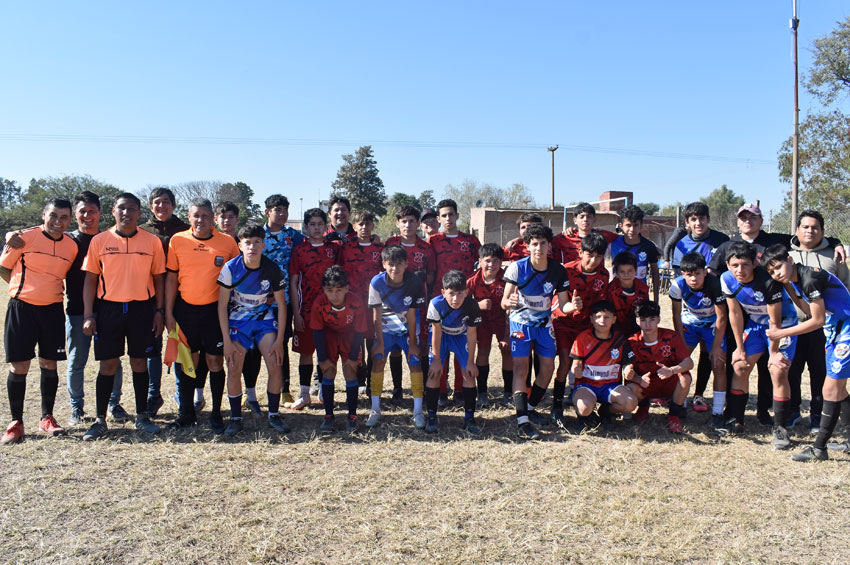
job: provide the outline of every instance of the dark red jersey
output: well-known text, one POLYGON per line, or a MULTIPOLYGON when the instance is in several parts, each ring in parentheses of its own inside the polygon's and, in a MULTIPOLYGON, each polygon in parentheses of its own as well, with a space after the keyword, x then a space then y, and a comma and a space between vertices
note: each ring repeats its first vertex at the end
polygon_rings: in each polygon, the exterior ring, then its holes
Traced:
POLYGON ((347 241, 356 241, 358 238, 357 233, 353 226, 349 223, 346 231, 344 234, 340 234, 333 226, 329 226, 324 235, 327 242, 338 242, 343 243, 347 241))
POLYGON ((575 385, 586 384, 598 386, 620 381, 620 371, 622 366, 632 363, 634 358, 625 336, 614 330, 609 338, 603 340, 596 337, 591 328, 579 334, 573 344, 570 353, 570 357, 583 363, 582 373, 576 376, 575 385))
POLYGON ((310 330, 328 330, 345 335, 352 335, 356 333, 365 333, 367 329, 367 317, 370 313, 363 300, 351 292, 346 293, 343 305, 338 308, 331 304, 323 291, 315 301, 311 311, 310 330))
POLYGON ((651 378, 657 378, 657 363, 667 366, 674 366, 690 356, 688 349, 681 337, 676 331, 659 327, 657 339, 653 344, 646 344, 641 333, 635 334, 628 338, 628 342, 635 357, 634 362, 634 368, 638 375, 642 375, 648 372, 651 373, 651 378))
POLYGON ((300 307, 301 313, 308 313, 313 304, 318 296, 323 293, 321 283, 322 277, 327 269, 335 264, 340 245, 336 242, 326 242, 317 245, 305 240, 293 248, 289 266, 290 275, 296 274, 300 276, 299 286, 302 294, 302 301, 300 307))
POLYGON ((433 249, 427 241, 417 237, 415 244, 411 245, 402 243, 401 236, 392 236, 386 240, 386 245, 400 245, 408 252, 408 259, 407 270, 413 273, 420 271, 428 273, 436 272, 436 257, 433 249))
POLYGON ((634 285, 632 289, 628 291, 623 290, 618 278, 614 278, 608 285, 606 293, 606 299, 613 303, 617 310, 616 315, 617 319, 616 324, 617 329, 627 336, 629 336, 640 330, 635 318, 637 306, 649 300, 649 295, 648 286, 643 282, 634 278, 634 285))
MULTIPOLYGON (((516 238, 511 240, 504 246, 503 251, 504 253, 503 260, 516 261, 525 257, 529 256, 527 245, 522 238, 516 238)), ((548 258, 556 258, 553 254, 553 248, 551 245, 548 254, 548 258)), ((560 259, 560 253, 557 258, 560 259)))
POLYGON ((608 272, 601 264, 593 274, 583 273, 580 259, 563 265, 567 272, 569 283, 568 293, 571 298, 576 290, 582 302, 582 309, 566 314, 562 313, 553 300, 553 316, 558 322, 573 326, 589 326, 590 307, 596 302, 605 298, 609 277, 608 272))
POLYGON ((381 255, 384 244, 378 243, 369 243, 364 245, 357 241, 349 241, 342 244, 337 257, 337 264, 341 266, 348 276, 350 290, 363 300, 367 300, 369 284, 372 278, 383 270, 381 255))
POLYGON ((489 283, 485 282, 482 270, 478 268, 472 276, 467 279, 467 288, 471 297, 477 302, 487 299, 491 299, 492 303, 490 310, 481 310, 484 325, 491 324, 500 324, 504 325, 505 321, 506 313, 501 306, 501 301, 503 296, 506 283, 503 279, 505 271, 502 267, 498 272, 495 279, 489 283))
POLYGON ((448 236, 443 232, 432 235, 429 242, 433 249, 436 257, 437 272, 434 287, 431 291, 432 297, 440 293, 442 286, 442 278, 449 270, 460 270, 466 278, 472 276, 478 257, 478 252, 481 246, 479 240, 473 235, 466 233, 460 233, 455 236, 448 236))
MULTIPOLYGON (((581 242, 582 238, 575 227, 571 227, 564 232, 554 236, 552 243, 553 255, 556 259, 565 264, 576 260, 580 258, 581 242)), ((617 239, 618 234, 605 230, 594 229, 593 232, 601 234, 606 240, 608 244, 617 239)))

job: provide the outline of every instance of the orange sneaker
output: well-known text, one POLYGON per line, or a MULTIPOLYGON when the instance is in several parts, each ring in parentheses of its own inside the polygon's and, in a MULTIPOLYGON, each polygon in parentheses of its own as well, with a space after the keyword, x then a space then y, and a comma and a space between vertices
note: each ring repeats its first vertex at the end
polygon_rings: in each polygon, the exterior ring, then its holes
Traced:
POLYGON ((667 427, 670 432, 677 433, 683 433, 683 427, 678 416, 668 415, 667 418, 667 427))
POLYGON ((48 414, 41 419, 39 423, 39 429, 51 435, 56 436, 61 435, 65 433, 65 429, 58 424, 58 423, 52 414, 48 414))
POLYGON ((24 428, 22 422, 18 420, 14 420, 8 426, 5 433, 0 441, 0 444, 10 444, 20 442, 24 436, 24 428))

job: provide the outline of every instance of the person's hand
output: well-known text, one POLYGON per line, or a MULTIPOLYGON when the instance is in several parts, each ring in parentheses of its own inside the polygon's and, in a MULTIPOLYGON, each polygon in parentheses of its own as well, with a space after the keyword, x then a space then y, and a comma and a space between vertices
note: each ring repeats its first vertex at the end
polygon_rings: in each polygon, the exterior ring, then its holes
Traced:
POLYGON ((469 362, 465 369, 464 369, 463 373, 465 377, 473 379, 477 379, 478 375, 478 369, 474 362, 469 362))
POLYGON ((519 303, 518 292, 514 292, 508 299, 508 305, 510 308, 514 308, 518 306, 519 303))
POLYGON ((713 348, 709 355, 710 362, 714 370, 726 364, 726 353, 718 346, 713 348))
POLYGON ((25 242, 21 236, 22 231, 18 230, 18 231, 7 233, 6 245, 14 249, 20 249, 25 247, 25 242))
POLYGON ((156 337, 161 337, 164 328, 163 317, 163 313, 157 310, 154 314, 153 320, 152 331, 156 337))
POLYGON ((768 368, 775 367, 781 370, 786 370, 790 369, 791 361, 780 352, 776 352, 770 354, 768 361, 768 368))
POLYGON ((572 294, 571 301, 572 306, 573 304, 573 311, 579 311, 583 308, 583 303, 581 298, 578 294, 577 290, 574 290, 572 294))
POLYGON ((85 336, 91 337, 97 334, 96 327, 96 322, 93 316, 85 319, 83 325, 82 330, 85 336))
POLYGON ((174 331, 176 327, 176 320, 172 314, 165 314, 165 326, 168 332, 170 333, 174 331))
POLYGON ((767 337, 772 340, 777 340, 782 339, 785 335, 785 331, 782 329, 774 326, 770 326, 765 332, 767 337))
POLYGON ((659 378, 664 379, 668 378, 674 374, 672 370, 668 367, 658 362, 656 362, 657 367, 656 372, 659 378))
POLYGON ((490 299, 484 299, 478 302, 478 303, 480 310, 485 311, 489 311, 492 307, 492 300, 490 299))
POLYGON ((747 368, 752 369, 752 364, 747 361, 747 357, 746 353, 742 348, 738 348, 733 352, 732 359, 732 366, 743 364, 747 368))
POLYGON ((273 363, 276 365, 281 365, 283 361, 283 340, 276 340, 273 345, 271 352, 273 363))
POLYGON ((646 388, 650 385, 651 379, 651 372, 644 373, 646 374, 641 375, 640 379, 638 383, 642 388, 646 388))
POLYGON ((303 332, 305 327, 304 319, 300 313, 294 313, 293 318, 294 327, 295 331, 299 332, 303 332))
POLYGON ((845 249, 842 244, 835 247, 834 260, 838 263, 846 263, 846 254, 845 249))
POLYGON ((228 366, 231 367, 234 365, 238 351, 233 343, 228 337, 223 340, 223 354, 228 366))
POLYGON ((431 362, 429 366, 428 377, 430 379, 435 379, 439 380, 442 373, 442 362, 439 357, 435 357, 431 362))

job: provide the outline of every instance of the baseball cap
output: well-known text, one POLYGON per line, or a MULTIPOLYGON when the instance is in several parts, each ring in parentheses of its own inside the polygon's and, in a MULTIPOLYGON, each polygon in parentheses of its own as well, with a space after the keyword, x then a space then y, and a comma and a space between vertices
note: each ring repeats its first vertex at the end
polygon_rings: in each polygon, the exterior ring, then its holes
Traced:
POLYGON ((432 209, 428 208, 423 210, 420 216, 420 221, 423 221, 428 217, 432 216, 436 218, 438 214, 432 209))
POLYGON ((752 203, 747 203, 739 208, 736 214, 738 216, 745 211, 749 212, 754 215, 761 216, 763 215, 760 209, 756 204, 752 203))

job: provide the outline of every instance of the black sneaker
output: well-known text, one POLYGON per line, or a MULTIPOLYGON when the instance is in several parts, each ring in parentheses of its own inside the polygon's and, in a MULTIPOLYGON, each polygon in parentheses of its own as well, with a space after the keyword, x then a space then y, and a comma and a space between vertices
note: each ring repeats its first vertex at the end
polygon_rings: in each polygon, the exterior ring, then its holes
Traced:
POLYGON ((760 425, 774 427, 774 420, 772 416, 766 411, 758 411, 757 414, 757 419, 760 425))
POLYGON ((541 435, 537 429, 529 422, 526 422, 518 425, 517 432, 518 438, 525 440, 535 440, 540 439, 541 435))
POLYGON ((486 391, 478 392, 476 403, 476 408, 483 408, 488 407, 490 403, 489 400, 488 394, 486 391))
POLYGON ((348 415, 347 420, 346 428, 347 432, 351 433, 357 431, 359 423, 359 418, 355 415, 348 415))
POLYGON ((438 433, 438 426, 437 415, 426 415, 426 424, 424 429, 426 433, 438 433))
POLYGON ((722 414, 712 414, 712 427, 714 431, 717 435, 723 436, 727 434, 729 430, 727 428, 725 420, 722 414))
POLYGON ((739 421, 735 418, 730 418, 726 423, 726 428, 729 434, 736 435, 742 435, 745 431, 745 427, 744 423, 739 421))
POLYGON ((786 428, 782 426, 775 426, 773 429, 773 445, 774 449, 779 450, 783 450, 789 448, 791 445, 791 441, 788 432, 786 428))
POLYGON ((529 421, 536 426, 541 427, 547 426, 550 420, 541 414, 534 409, 529 409, 527 413, 529 421))
POLYGON ((243 430, 243 423, 241 418, 237 419, 231 419, 223 434, 227 437, 232 437, 234 436, 243 430))
POLYGON ((83 441, 93 441, 102 438, 106 433, 108 429, 106 423, 102 421, 96 421, 86 432, 82 437, 83 441))
POLYGON ((226 429, 223 419, 220 413, 218 414, 211 414, 209 420, 210 427, 214 434, 219 435, 223 434, 226 429))
POLYGON ((151 417, 155 417, 163 405, 164 401, 161 395, 153 397, 148 397, 147 402, 147 410, 151 417))
POLYGON ((403 399, 403 389, 399 388, 395 388, 392 393, 391 400, 397 402, 402 401, 403 399))
POLYGON ((595 430, 600 427, 601 421, 597 415, 593 411, 587 416, 579 416, 578 419, 582 427, 582 432, 590 432, 595 430))
POLYGON ((161 430, 159 426, 151 421, 147 414, 137 415, 135 422, 135 428, 140 431, 152 435, 158 434, 161 430))
POLYGON ((280 433, 286 434, 290 432, 290 429, 283 420, 283 418, 278 414, 268 416, 268 425, 275 430, 280 433))
POLYGON ((167 425, 167 430, 173 431, 193 427, 197 425, 197 419, 191 418, 185 416, 181 416, 167 425))
POLYGON ((481 429, 476 422, 474 418, 468 418, 464 417, 463 430, 472 435, 478 435, 481 431, 481 429))
POLYGON ((793 455, 792 460, 797 462, 822 461, 829 459, 828 454, 826 449, 817 448, 813 446, 807 446, 800 452, 793 455))
POLYGON ((563 407, 553 406, 550 417, 551 421, 556 425, 562 429, 566 429, 566 420, 564 414, 563 407))
POLYGON ((321 433, 330 434, 334 432, 334 417, 331 415, 325 415, 319 429, 321 433))
POLYGON ((108 415, 117 423, 125 423, 131 420, 131 417, 126 411, 119 403, 115 405, 110 407, 108 411, 108 415))

